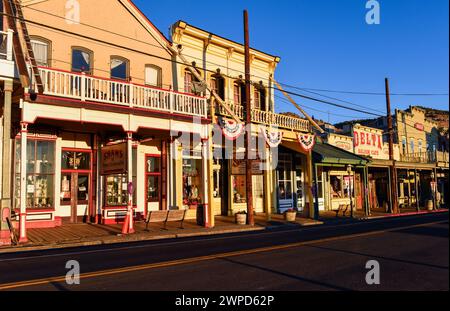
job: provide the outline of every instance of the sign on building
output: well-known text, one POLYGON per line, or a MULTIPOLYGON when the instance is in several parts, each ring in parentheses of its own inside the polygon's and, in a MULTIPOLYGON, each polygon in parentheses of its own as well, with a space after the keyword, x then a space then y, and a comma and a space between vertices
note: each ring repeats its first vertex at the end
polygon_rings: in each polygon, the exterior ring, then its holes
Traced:
POLYGON ((102 159, 101 171, 102 175, 127 173, 127 145, 128 144, 124 143, 108 146, 103 147, 101 151, 102 159))

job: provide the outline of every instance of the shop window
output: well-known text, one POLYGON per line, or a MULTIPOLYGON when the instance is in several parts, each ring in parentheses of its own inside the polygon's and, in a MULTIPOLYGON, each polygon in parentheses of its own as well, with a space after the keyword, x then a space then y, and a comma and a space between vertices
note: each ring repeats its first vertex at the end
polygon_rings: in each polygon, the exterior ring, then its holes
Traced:
POLYGON ((279 157, 277 172, 278 174, 278 192, 279 200, 293 200, 293 194, 292 171, 292 158, 290 154, 280 154, 279 157))
POLYGON ((72 51, 72 71, 75 72, 83 72, 91 75, 93 67, 92 64, 93 55, 92 51, 82 48, 73 48, 72 51))
POLYGON ((232 175, 232 182, 233 198, 233 202, 238 204, 241 203, 246 203, 246 176, 244 175, 232 175))
POLYGON ((201 199, 200 192, 202 179, 201 178, 201 159, 183 159, 183 204, 188 207, 193 208, 201 203, 201 199))
POLYGON ((161 158, 158 156, 148 156, 146 163, 146 170, 147 198, 147 202, 160 202, 160 198, 161 168, 161 158))
MULTIPOLYGON (((28 139, 27 142, 27 161, 26 182, 26 203, 28 209, 41 209, 54 208, 54 184, 55 162, 55 142, 53 141, 34 140, 28 139)), ((21 149, 20 140, 16 140, 15 165, 15 207, 20 209, 20 161, 21 149)))
POLYGON ((344 198, 343 185, 343 180, 342 176, 330 176, 331 194, 333 199, 334 198, 344 198))
POLYGON ((128 81, 129 79, 129 61, 126 59, 119 57, 113 57, 112 56, 111 61, 110 75, 112 79, 128 81))
POLYGON ((317 170, 317 188, 318 198, 324 198, 323 188, 323 168, 319 167, 317 170))
MULTIPOLYGON (((122 174, 117 174, 105 175, 105 181, 106 185, 105 202, 107 207, 119 207, 128 205, 128 175, 124 173, 122 174)), ((134 147, 132 152, 133 170, 132 178, 133 188, 133 205, 137 204, 136 203, 136 196, 137 174, 137 151, 134 147)))

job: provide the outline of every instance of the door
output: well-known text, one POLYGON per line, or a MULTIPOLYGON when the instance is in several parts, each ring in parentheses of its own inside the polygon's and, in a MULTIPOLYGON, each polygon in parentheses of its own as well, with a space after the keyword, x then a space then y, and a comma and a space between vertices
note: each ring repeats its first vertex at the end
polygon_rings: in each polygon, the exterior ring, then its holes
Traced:
POLYGON ((89 199, 90 191, 89 193, 90 183, 90 174, 82 174, 73 172, 71 173, 62 173, 61 188, 62 206, 68 207, 70 220, 70 223, 78 223, 81 217, 85 223, 88 219, 89 215, 89 199))
POLYGON ((62 153, 61 186, 61 213, 64 218, 69 218, 70 223, 76 223, 80 221, 87 222, 90 216, 90 203, 92 183, 91 179, 92 175, 92 155, 90 151, 80 150, 69 150, 65 149, 62 153))
POLYGON ((253 193, 254 205, 254 209, 256 213, 264 213, 264 176, 262 175, 254 175, 252 176, 253 180, 253 193))

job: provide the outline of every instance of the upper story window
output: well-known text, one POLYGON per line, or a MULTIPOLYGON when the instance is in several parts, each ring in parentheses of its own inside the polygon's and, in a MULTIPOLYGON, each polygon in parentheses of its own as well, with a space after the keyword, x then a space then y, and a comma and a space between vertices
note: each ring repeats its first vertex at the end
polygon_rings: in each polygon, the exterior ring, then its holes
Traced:
POLYGON ((194 76, 190 70, 186 69, 184 73, 184 89, 185 93, 188 93, 198 95, 202 95, 203 92, 201 90, 197 89, 199 86, 200 81, 194 76))
POLYGON ((232 102, 236 105, 239 105, 244 106, 246 103, 246 95, 245 84, 240 81, 236 81, 233 88, 234 90, 234 102, 232 102))
POLYGON ((266 91, 262 83, 261 83, 254 86, 254 108, 256 109, 265 111, 266 109, 266 91))
POLYGON ((36 37, 32 37, 30 41, 33 51, 37 65, 40 66, 49 67, 50 63, 49 61, 50 57, 50 48, 51 44, 50 41, 43 38, 36 37))
POLYGON ((414 154, 415 152, 415 144, 414 139, 411 139, 410 142, 410 150, 411 154, 414 154))
POLYGON ((123 80, 129 80, 129 62, 127 59, 119 57, 112 57, 111 60, 111 77, 112 79, 123 80))
POLYGON ((75 72, 83 72, 89 74, 93 73, 92 72, 93 66, 92 67, 93 59, 93 52, 89 50, 82 48, 78 48, 78 47, 72 49, 72 71, 75 72))
POLYGON ((419 140, 418 143, 418 150, 419 154, 422 154, 423 143, 422 140, 419 140))
POLYGON ((402 153, 403 155, 407 154, 407 142, 406 137, 402 137, 402 153))
POLYGON ((225 80, 220 74, 216 74, 211 76, 211 83, 210 83, 212 90, 214 90, 217 94, 222 100, 225 100, 225 80))
POLYGON ((145 70, 145 84, 147 85, 161 88, 162 86, 162 70, 160 67, 153 65, 146 65, 145 70))

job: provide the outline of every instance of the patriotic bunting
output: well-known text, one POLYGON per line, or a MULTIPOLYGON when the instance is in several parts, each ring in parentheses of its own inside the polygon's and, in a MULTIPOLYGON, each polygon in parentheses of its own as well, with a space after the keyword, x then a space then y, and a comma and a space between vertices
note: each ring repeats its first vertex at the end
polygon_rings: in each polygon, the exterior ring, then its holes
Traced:
POLYGON ((312 150, 315 144, 315 135, 313 134, 298 134, 298 140, 301 146, 304 151, 308 152, 312 150))

